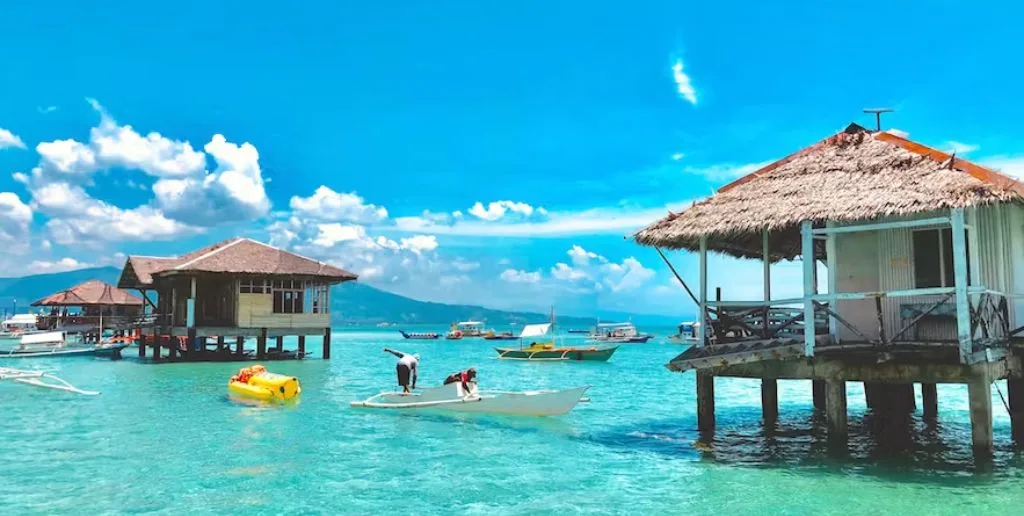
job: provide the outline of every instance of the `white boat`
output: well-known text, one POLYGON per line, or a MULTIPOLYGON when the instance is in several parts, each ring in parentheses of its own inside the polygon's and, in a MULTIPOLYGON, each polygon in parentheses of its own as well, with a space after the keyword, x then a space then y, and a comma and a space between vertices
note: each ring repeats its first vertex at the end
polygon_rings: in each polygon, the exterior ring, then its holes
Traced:
POLYGON ((697 341, 697 331, 699 323, 690 321, 692 322, 686 322, 680 323, 677 329, 677 334, 668 338, 672 341, 687 344, 695 344, 697 341))
POLYGON ((581 401, 588 401, 584 396, 587 386, 558 391, 531 391, 519 392, 497 391, 478 391, 475 383, 470 383, 470 393, 464 393, 460 383, 454 383, 443 386, 425 389, 418 393, 404 394, 397 392, 389 392, 381 393, 365 400, 352 402, 350 406, 361 408, 479 413, 502 415, 531 416, 555 416, 567 414, 581 401))
POLYGON ((645 343, 654 336, 650 335, 640 334, 634 325, 629 321, 624 323, 598 323, 592 330, 588 337, 589 339, 601 342, 616 343, 645 343))
POLYGON ((37 319, 35 315, 26 313, 27 314, 16 314, 0 323, 0 339, 17 339, 24 335, 38 332, 37 319))
POLYGON ((10 368, 0 368, 0 382, 7 381, 38 387, 84 395, 94 396, 100 393, 96 391, 90 391, 79 389, 68 382, 52 374, 41 371, 35 371, 10 368))
POLYGON ((463 337, 481 337, 485 335, 486 331, 484 322, 476 321, 467 321, 463 322, 457 322, 456 329, 462 333, 463 337))
POLYGON ((122 349, 126 348, 128 343, 121 343, 103 342, 93 345, 69 344, 67 333, 60 331, 53 332, 43 332, 23 335, 18 339, 17 344, 9 349, 0 350, 0 358, 47 358, 98 355, 110 355, 116 358, 122 349))

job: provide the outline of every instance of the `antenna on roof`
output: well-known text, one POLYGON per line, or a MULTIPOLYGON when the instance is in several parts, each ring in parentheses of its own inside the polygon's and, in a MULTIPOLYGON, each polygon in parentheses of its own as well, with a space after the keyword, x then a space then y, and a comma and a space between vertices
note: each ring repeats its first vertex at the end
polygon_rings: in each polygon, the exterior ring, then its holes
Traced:
POLYGON ((893 108, 864 108, 863 111, 865 113, 871 113, 875 114, 876 118, 876 131, 881 132, 881 124, 880 119, 882 113, 886 113, 893 112, 893 108))

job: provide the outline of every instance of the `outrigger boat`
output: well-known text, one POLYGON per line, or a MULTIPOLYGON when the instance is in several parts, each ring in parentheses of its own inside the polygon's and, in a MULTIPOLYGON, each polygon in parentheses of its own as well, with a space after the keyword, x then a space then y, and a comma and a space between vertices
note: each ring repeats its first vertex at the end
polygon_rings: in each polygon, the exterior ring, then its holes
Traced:
POLYGON ((464 392, 461 383, 454 383, 438 387, 425 389, 418 393, 406 394, 395 392, 380 393, 365 400, 351 402, 351 407, 364 408, 421 411, 434 411, 480 413, 500 415, 529 416, 543 417, 564 415, 570 411, 581 401, 589 401, 584 395, 589 386, 580 387, 557 391, 529 391, 521 392, 499 391, 479 391, 475 382, 471 382, 469 392, 464 392))
POLYGON ((670 341, 686 344, 696 344, 697 340, 697 329, 700 323, 694 322, 684 322, 678 325, 677 334, 669 337, 670 341))
POLYGON ((439 338, 440 334, 431 332, 429 333, 408 333, 400 329, 399 332, 405 339, 416 340, 435 340, 439 338))
POLYGON ((607 362, 618 348, 618 346, 606 347, 591 346, 587 347, 572 347, 556 346, 553 340, 539 342, 535 341, 524 347, 522 343, 522 339, 537 338, 547 335, 552 323, 525 325, 520 336, 521 344, 519 348, 495 348, 499 355, 499 359, 543 361, 562 361, 566 360, 587 361, 607 362))
POLYGON ((510 331, 500 332, 502 333, 497 333, 493 330, 489 330, 482 336, 486 340, 515 340, 519 338, 510 331))
POLYGON ((90 391, 79 389, 68 382, 54 375, 41 371, 35 371, 10 368, 0 368, 0 381, 12 381, 21 384, 79 394, 92 396, 100 394, 96 391, 90 391))
POLYGON ((120 351, 131 344, 127 339, 114 341, 108 340, 95 345, 68 344, 67 335, 61 331, 29 334, 22 336, 16 346, 6 350, 0 350, 0 358, 46 358, 88 356, 107 356, 113 358, 120 358, 120 351))
POLYGON ((593 329, 589 335, 589 339, 600 342, 617 343, 645 343, 653 337, 653 335, 640 334, 632 323, 627 322, 625 323, 600 323, 593 329))

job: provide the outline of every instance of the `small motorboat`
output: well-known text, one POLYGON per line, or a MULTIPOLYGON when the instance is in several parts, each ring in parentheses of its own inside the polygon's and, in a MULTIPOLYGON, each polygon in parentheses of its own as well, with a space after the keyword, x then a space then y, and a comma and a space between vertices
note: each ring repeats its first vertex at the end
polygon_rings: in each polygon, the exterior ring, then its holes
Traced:
POLYGON ((588 336, 590 340, 607 343, 645 343, 653 337, 653 335, 639 333, 637 329, 632 323, 627 322, 625 323, 600 323, 592 330, 588 336))
POLYGON ((529 416, 542 417, 563 415, 569 412, 581 401, 589 401, 584 396, 587 386, 557 391, 530 391, 520 392, 498 391, 479 391, 475 382, 470 384, 469 392, 464 392, 461 383, 453 383, 439 387, 425 389, 418 393, 406 394, 395 392, 380 393, 365 400, 352 402, 351 407, 379 409, 482 413, 500 415, 529 416))
POLYGON ((452 329, 446 334, 445 339, 448 340, 461 340, 464 336, 462 332, 457 329, 452 329))
POLYGON ((415 340, 435 340, 440 338, 440 334, 431 332, 429 333, 409 333, 399 329, 399 333, 406 339, 415 340))
POLYGON ((515 340, 519 337, 515 335, 510 331, 498 333, 492 330, 490 330, 482 336, 486 340, 515 340))
MULTIPOLYGON (((608 361, 619 346, 604 347, 592 346, 577 347, 567 346, 556 346, 553 340, 534 340, 528 345, 515 348, 495 348, 499 359, 545 361, 565 361, 569 360, 582 361, 595 361, 604 362, 608 361)), ((539 339, 549 334, 551 323, 533 324, 524 326, 520 339, 539 339)))
POLYGON ((121 351, 131 343, 123 340, 106 340, 94 345, 80 344, 69 344, 67 335, 61 331, 54 331, 29 334, 23 335, 19 340, 17 345, 12 348, 0 351, 0 358, 47 358, 89 356, 98 356, 119 359, 121 355, 121 351))
POLYGON ((245 397, 265 401, 275 401, 280 402, 292 400, 301 395, 301 387, 297 378, 289 376, 268 372, 263 365, 255 365, 250 367, 243 368, 229 380, 228 387, 230 392, 245 397))

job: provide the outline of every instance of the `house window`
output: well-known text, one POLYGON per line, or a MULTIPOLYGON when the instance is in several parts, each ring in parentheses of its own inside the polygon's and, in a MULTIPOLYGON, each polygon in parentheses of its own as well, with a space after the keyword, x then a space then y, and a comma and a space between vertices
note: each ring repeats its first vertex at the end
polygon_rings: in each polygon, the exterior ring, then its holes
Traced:
MULTIPOLYGON (((954 276, 952 234, 951 228, 913 231, 913 251, 915 288, 953 287, 955 282, 954 276)), ((970 265, 968 257, 968 279, 970 276, 970 265)))
POLYGON ((259 279, 242 279, 239 284, 239 293, 244 294, 263 294, 270 293, 270 281, 259 279))
POLYGON ((284 314, 303 313, 304 299, 304 283, 301 281, 285 280, 275 280, 273 283, 273 313, 284 314))

